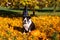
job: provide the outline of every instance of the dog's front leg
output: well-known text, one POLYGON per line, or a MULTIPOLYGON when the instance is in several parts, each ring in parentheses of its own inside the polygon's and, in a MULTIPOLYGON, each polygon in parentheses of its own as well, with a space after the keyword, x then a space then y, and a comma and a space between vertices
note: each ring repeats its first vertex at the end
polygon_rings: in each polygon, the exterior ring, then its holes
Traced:
POLYGON ((23 29, 22 33, 25 34, 25 28, 23 26, 22 31, 23 29))
POLYGON ((29 28, 29 32, 31 32, 31 28, 29 28))
POLYGON ((26 34, 24 29, 23 35, 24 34, 26 34))
POLYGON ((31 30, 28 31, 31 32, 31 30))

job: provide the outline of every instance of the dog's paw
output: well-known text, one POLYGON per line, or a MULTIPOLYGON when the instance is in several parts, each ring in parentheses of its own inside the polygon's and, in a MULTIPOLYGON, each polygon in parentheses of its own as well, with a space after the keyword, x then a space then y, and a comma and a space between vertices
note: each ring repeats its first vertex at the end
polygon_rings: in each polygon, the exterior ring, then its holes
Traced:
POLYGON ((31 30, 28 31, 31 32, 31 30))
POLYGON ((24 31, 23 34, 26 34, 24 31))

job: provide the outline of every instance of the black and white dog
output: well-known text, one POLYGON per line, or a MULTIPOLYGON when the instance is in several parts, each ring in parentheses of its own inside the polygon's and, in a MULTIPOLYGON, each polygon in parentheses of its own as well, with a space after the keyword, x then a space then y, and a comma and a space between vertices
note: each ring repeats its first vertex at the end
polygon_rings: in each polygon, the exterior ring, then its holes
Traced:
POLYGON ((30 32, 35 29, 35 26, 33 22, 32 21, 30 16, 26 17, 23 17, 23 32, 28 33, 26 32, 30 32))

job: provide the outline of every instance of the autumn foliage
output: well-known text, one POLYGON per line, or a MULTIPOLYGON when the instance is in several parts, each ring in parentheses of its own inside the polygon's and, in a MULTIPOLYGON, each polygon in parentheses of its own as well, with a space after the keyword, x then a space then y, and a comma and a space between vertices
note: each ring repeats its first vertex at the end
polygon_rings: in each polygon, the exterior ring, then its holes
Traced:
POLYGON ((31 18, 35 25, 36 29, 29 33, 23 34, 19 31, 18 30, 14 30, 14 27, 21 27, 22 28, 23 27, 22 24, 23 26, 22 22, 22 18, 21 17, 17 18, 13 17, 15 18, 2 17, 0 17, 0 40, 60 40, 60 17, 58 16, 40 16, 36 17, 33 17, 31 18))

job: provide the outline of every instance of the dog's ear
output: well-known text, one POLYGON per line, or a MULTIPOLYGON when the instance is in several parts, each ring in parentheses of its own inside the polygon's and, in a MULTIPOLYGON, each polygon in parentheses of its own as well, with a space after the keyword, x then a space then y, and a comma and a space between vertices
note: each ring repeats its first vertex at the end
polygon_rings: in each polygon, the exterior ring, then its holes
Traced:
POLYGON ((28 16, 29 20, 31 17, 32 16, 28 16))
POLYGON ((30 16, 29 18, 31 18, 30 16))

